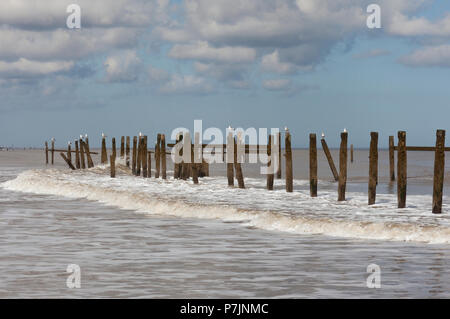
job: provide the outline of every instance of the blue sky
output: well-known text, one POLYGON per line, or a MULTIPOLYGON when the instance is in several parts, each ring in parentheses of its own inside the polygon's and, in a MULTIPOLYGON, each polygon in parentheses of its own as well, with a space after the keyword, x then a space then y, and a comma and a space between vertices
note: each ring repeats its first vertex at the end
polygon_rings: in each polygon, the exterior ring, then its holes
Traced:
POLYGON ((449 71, 450 63, 450 4, 444 1, 414 0, 367 1, 363 0, 288 0, 208 1, 204 0, 166 1, 121 0, 112 2, 103 0, 90 1, 80 0, 82 29, 69 31, 65 25, 67 5, 76 1, 32 1, 19 0, 0 3, 0 145, 41 146, 45 140, 54 136, 62 146, 82 133, 90 134, 92 143, 99 145, 101 131, 110 136, 134 135, 141 131, 150 136, 160 132, 169 135, 173 128, 182 127, 193 128, 194 119, 203 119, 203 128, 213 126, 225 129, 230 124, 234 127, 290 127, 295 147, 307 146, 309 132, 325 132, 329 145, 338 146, 340 131, 345 127, 350 131, 350 142, 359 147, 368 147, 370 131, 380 131, 380 145, 386 147, 389 135, 396 135, 397 130, 407 130, 407 143, 417 145, 433 145, 437 128, 449 129, 450 109, 449 71), (366 6, 371 3, 378 3, 382 10, 382 29, 369 30, 366 25, 366 6))

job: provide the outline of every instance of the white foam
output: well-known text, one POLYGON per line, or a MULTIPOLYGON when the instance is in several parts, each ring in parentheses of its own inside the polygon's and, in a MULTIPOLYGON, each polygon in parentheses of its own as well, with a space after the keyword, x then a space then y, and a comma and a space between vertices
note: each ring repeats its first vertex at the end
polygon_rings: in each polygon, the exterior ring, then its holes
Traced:
MULTIPOLYGON (((128 169, 119 163, 117 169, 118 177, 112 180, 108 175, 108 166, 98 166, 92 169, 72 171, 54 169, 25 171, 15 178, 0 185, 8 190, 61 196, 73 198, 85 198, 121 208, 135 210, 142 213, 194 218, 203 218, 242 222, 244 225, 263 229, 301 234, 321 234, 338 237, 450 244, 450 219, 448 214, 437 216, 430 213, 430 196, 408 196, 408 208, 402 210, 396 209, 396 198, 392 195, 381 195, 377 197, 378 204, 371 207, 367 206, 367 195, 362 193, 347 193, 349 200, 343 203, 336 202, 337 193, 333 190, 322 190, 330 187, 329 183, 320 183, 319 198, 310 198, 307 188, 309 181, 297 180, 293 183, 298 189, 293 193, 287 193, 282 189, 270 192, 264 189, 266 180, 246 178, 246 190, 227 187, 226 177, 203 178, 198 186, 189 181, 136 178, 129 175, 128 169)), ((281 188, 284 182, 276 179, 276 187, 281 188)), ((448 209, 448 199, 444 197, 444 206, 448 209)))

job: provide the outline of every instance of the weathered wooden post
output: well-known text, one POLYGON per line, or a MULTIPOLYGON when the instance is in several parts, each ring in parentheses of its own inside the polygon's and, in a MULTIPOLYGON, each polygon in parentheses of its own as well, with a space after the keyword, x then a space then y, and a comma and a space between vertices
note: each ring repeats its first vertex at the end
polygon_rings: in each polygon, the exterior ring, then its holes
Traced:
POLYGON ((45 150, 46 160, 46 164, 50 163, 49 162, 48 153, 48 143, 49 142, 45 141, 45 150))
POLYGON ((278 164, 277 175, 277 179, 281 179, 282 177, 281 164, 282 160, 281 151, 281 135, 279 131, 276 136, 276 137, 278 140, 278 164))
POLYGON ((133 138, 132 161, 132 174, 135 175, 136 175, 136 168, 137 158, 136 160, 137 152, 137 136, 134 136, 133 138))
POLYGON ((142 163, 143 177, 146 178, 148 177, 147 157, 148 149, 148 137, 145 135, 143 138, 142 158, 142 163))
POLYGON ((112 155, 115 159, 116 157, 116 141, 114 137, 112 139, 112 155))
POLYGON ((54 144, 55 140, 53 137, 51 140, 51 164, 54 165, 54 151, 55 149, 54 144))
POLYGON ((161 134, 157 134, 157 140, 155 146, 155 155, 154 153, 155 159, 155 178, 159 178, 160 174, 160 161, 161 157, 160 150, 161 134))
POLYGON ((445 130, 437 130, 436 135, 436 146, 435 157, 434 170, 433 191, 433 195, 432 212, 435 214, 442 214, 442 207, 443 187, 444 183, 445 161, 445 130))
POLYGON ((395 164, 395 160, 394 141, 394 136, 389 136, 389 160, 390 176, 390 180, 391 182, 395 181, 395 167, 394 169, 395 164))
POLYGON ((407 162, 406 139, 406 131, 399 131, 398 134, 397 162, 397 188, 398 204, 398 208, 406 208, 407 181, 407 162))
POLYGON ((234 186, 234 170, 233 166, 235 158, 234 153, 235 153, 234 146, 235 142, 234 139, 233 134, 230 126, 229 131, 227 137, 226 153, 227 171, 228 186, 234 186))
POLYGON ((94 167, 93 161, 91 156, 90 153, 89 139, 86 133, 85 138, 85 140, 84 144, 86 156, 87 162, 87 167, 90 168, 94 167))
POLYGON ((72 163, 71 147, 71 142, 68 142, 68 146, 67 155, 68 160, 72 163))
POLYGON ((120 156, 122 158, 124 158, 125 152, 125 144, 124 146, 125 141, 125 137, 123 136, 121 136, 121 141, 120 156))
POLYGON ((291 140, 291 136, 289 131, 288 128, 285 128, 285 153, 286 185, 286 191, 289 192, 293 192, 293 168, 292 159, 291 140))
POLYGON ((75 170, 75 167, 73 165, 66 156, 63 152, 60 152, 60 155, 72 170, 75 170))
POLYGON ((369 173, 368 196, 368 204, 371 205, 375 204, 376 200, 376 191, 378 175, 378 132, 370 132, 371 138, 370 146, 369 161, 369 173))
POLYGON ((161 138, 160 142, 161 148, 161 173, 162 179, 167 179, 166 170, 166 150, 165 135, 163 134, 161 134, 161 138))
POLYGON ((350 149, 351 157, 350 155, 351 159, 351 163, 355 162, 354 161, 354 148, 353 144, 351 144, 350 149))
POLYGON ((345 201, 346 184, 347 178, 347 147, 348 133, 345 131, 341 133, 340 155, 339 168, 338 191, 338 201, 345 201))
POLYGON ((78 140, 76 140, 75 143, 75 158, 76 168, 79 169, 80 169, 81 165, 80 167, 80 162, 79 145, 78 140))
POLYGON ((142 133, 139 133, 138 142, 137 154, 136 161, 136 176, 140 176, 141 175, 142 159, 142 153, 143 145, 142 147, 143 141, 142 133))
POLYGON ((245 157, 245 146, 243 140, 242 140, 240 132, 239 132, 234 140, 234 153, 235 163, 234 163, 236 179, 237 179, 239 188, 244 189, 245 187, 244 181, 241 164, 242 157, 241 150, 243 150, 245 157))
POLYGON ((115 178, 116 177, 115 166, 115 161, 116 157, 112 154, 111 156, 110 154, 110 176, 111 178, 115 178))
POLYGON ((126 166, 129 167, 130 167, 130 136, 127 136, 126 139, 126 166))
MULTIPOLYGON (((272 136, 273 135, 269 135, 268 139, 267 150, 268 161, 267 165, 268 169, 267 174, 267 189, 269 190, 273 190, 274 180, 274 170, 273 170, 271 158, 272 154, 272 139, 276 139, 276 135, 272 136)), ((279 150, 275 150, 274 148, 274 152, 276 152, 279 150)))
POLYGON ((325 154, 331 170, 335 181, 337 181, 339 180, 339 176, 332 157, 327 144, 325 140, 325 136, 323 132, 321 142, 323 150, 325 154))
POLYGON ((318 184, 317 169, 317 147, 316 134, 311 133, 313 134, 310 134, 310 142, 309 149, 310 161, 309 159, 310 167, 310 196, 313 197, 317 197, 317 188, 318 184))
POLYGON ((102 133, 102 141, 101 158, 101 162, 102 164, 106 164, 107 162, 107 154, 106 145, 106 141, 104 133, 102 133))
POLYGON ((85 144, 83 140, 81 138, 80 140, 80 154, 81 164, 81 168, 84 169, 86 168, 85 157, 85 144))

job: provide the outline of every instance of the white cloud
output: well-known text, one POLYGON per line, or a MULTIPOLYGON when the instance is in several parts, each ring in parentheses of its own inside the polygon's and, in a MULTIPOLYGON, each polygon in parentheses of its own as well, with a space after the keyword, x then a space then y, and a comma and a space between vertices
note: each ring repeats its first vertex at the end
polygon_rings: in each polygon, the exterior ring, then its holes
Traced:
POLYGON ((265 71, 283 74, 287 74, 296 72, 298 70, 297 69, 296 65, 292 64, 292 63, 280 62, 278 50, 275 50, 273 53, 263 56, 261 62, 262 69, 265 71))
POLYGON ((51 74, 61 72, 68 71, 73 68, 74 64, 73 62, 59 61, 46 62, 34 61, 23 58, 20 58, 19 60, 11 62, 0 61, 0 76, 8 78, 13 78, 32 77, 51 74))
POLYGON ((255 61, 256 53, 254 49, 242 47, 222 47, 216 48, 211 46, 205 41, 199 41, 199 42, 187 44, 178 44, 173 46, 169 53, 170 57, 178 59, 188 59, 204 61, 211 61, 229 63, 238 63, 251 62, 255 61))
POLYGON ((129 82, 137 80, 142 70, 141 66, 142 62, 138 56, 137 57, 136 51, 131 50, 127 50, 108 57, 104 63, 106 74, 106 82, 129 82))

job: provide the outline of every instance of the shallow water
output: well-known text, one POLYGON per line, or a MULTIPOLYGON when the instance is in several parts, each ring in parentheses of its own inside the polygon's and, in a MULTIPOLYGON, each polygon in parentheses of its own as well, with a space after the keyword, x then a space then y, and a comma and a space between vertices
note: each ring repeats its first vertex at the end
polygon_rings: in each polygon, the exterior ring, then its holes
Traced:
MULTIPOLYGON (((368 208, 366 191, 367 151, 355 151, 355 162, 349 166, 348 202, 337 204, 336 185, 330 181, 330 173, 324 158, 319 157, 319 198, 309 199, 307 176, 307 151, 297 150, 294 154, 295 193, 285 194, 283 181, 277 179, 275 192, 264 191, 265 180, 258 175, 258 165, 244 165, 247 190, 226 188, 223 165, 214 165, 211 170, 214 177, 202 179, 198 187, 183 181, 145 179, 129 176, 126 169, 118 168, 118 179, 112 180, 107 176, 109 168, 100 166, 88 171, 70 172, 57 157, 55 166, 45 170, 43 153, 39 151, 0 152, 0 293, 1 298, 32 297, 164 297, 168 298, 251 297, 450 297, 450 277, 447 270, 450 263, 450 213, 435 216, 430 213, 433 156, 428 153, 409 153, 408 207, 404 210, 395 209, 395 188, 387 183, 386 153, 380 156, 380 182, 376 207, 368 208), (366 267, 373 262, 381 267, 381 289, 369 289, 366 285, 366 267), (81 268, 81 289, 66 288, 67 264, 78 264, 81 268)), ((450 200, 444 197, 444 210, 448 212, 450 200)))

